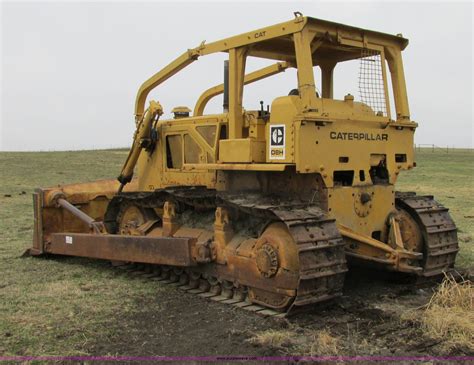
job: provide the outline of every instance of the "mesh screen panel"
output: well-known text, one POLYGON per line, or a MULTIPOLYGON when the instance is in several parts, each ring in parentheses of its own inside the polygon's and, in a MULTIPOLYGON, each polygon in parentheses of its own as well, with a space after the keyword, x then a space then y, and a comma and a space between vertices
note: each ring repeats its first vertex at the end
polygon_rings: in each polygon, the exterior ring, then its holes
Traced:
POLYGON ((386 105, 384 84, 380 52, 363 48, 360 60, 358 86, 359 88, 360 100, 373 109, 376 113, 381 112, 383 116, 387 116, 387 109, 386 105))

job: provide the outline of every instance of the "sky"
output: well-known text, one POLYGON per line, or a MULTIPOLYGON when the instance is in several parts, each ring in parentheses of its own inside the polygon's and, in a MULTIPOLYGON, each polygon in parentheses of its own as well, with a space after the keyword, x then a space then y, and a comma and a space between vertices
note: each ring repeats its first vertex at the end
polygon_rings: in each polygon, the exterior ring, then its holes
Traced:
MULTIPOLYGON (((204 40, 208 42, 292 19, 294 10, 306 15, 393 34, 401 33, 411 41, 403 55, 411 115, 411 119, 419 123, 415 138, 416 144, 434 144, 438 146, 473 147, 473 2, 463 2, 289 2, 109 2, 14 2, 2 1, 1 6, 1 94, 0 151, 69 150, 131 146, 135 123, 133 114, 136 93, 143 82, 187 49, 196 47, 204 40)), ((165 110, 165 117, 169 117, 173 106, 186 105, 192 109, 202 91, 222 82, 224 53, 202 58, 152 92, 149 98, 159 100, 165 110)), ((270 105, 273 98, 283 95, 296 86, 295 70, 289 71, 251 86, 244 92, 244 106, 248 109, 258 109, 260 100, 270 105)), ((335 70, 335 97, 341 97, 349 92, 357 96, 356 80, 350 68, 335 70)), ((206 112, 222 112, 222 98, 216 97, 208 105, 206 112)), ((248 60, 247 73, 270 63, 266 60, 248 60)))

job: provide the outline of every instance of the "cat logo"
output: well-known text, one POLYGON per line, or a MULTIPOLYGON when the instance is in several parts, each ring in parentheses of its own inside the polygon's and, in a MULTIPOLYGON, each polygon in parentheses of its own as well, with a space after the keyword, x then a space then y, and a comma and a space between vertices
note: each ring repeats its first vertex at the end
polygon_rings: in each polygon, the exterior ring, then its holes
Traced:
POLYGON ((282 160, 280 159, 285 159, 285 125, 271 125, 269 131, 269 138, 270 142, 269 149, 269 159, 272 160, 277 159, 282 160))
POLYGON ((271 127, 272 131, 271 136, 272 146, 282 146, 284 143, 284 127, 271 127))

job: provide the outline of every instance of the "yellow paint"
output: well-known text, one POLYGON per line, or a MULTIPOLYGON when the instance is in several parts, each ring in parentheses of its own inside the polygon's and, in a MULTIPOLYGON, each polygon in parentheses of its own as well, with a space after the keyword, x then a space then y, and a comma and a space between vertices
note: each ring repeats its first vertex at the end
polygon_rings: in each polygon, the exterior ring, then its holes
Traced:
MULTIPOLYGON (((126 180, 130 179, 137 165, 138 186, 132 190, 150 191, 171 186, 204 186, 214 189, 268 184, 268 180, 286 174, 303 175, 314 179, 314 186, 323 186, 318 192, 322 208, 337 220, 345 237, 362 245, 349 250, 354 256, 363 255, 398 265, 398 252, 408 257, 401 247, 398 251, 385 244, 389 238, 389 217, 394 211, 394 185, 400 172, 414 167, 413 137, 417 124, 410 120, 409 109, 401 53, 409 42, 405 38, 298 15, 295 19, 207 44, 203 43, 187 51, 143 83, 138 92, 135 107, 137 129, 132 149, 120 175, 126 180), (225 85, 218 85, 204 91, 194 107, 194 115, 168 120, 157 120, 163 111, 159 103, 151 102, 149 109, 144 111, 147 97, 152 90, 199 58, 217 52, 228 52, 229 68, 229 110, 217 115, 203 115, 205 107, 211 98, 223 93, 225 85), (385 98, 387 114, 381 115, 367 105, 357 101, 349 94, 342 100, 333 100, 333 79, 338 63, 362 58, 362 50, 377 51, 381 60, 382 93, 385 98), (244 86, 285 71, 289 66, 297 69, 296 90, 289 95, 282 95, 271 102, 270 115, 259 110, 243 110, 244 86), (272 65, 245 75, 247 57, 259 57, 277 61, 272 65), (388 76, 391 80, 395 115, 390 114, 388 76), (321 67, 322 80, 315 80, 314 67, 321 67), (315 84, 322 84, 321 96, 316 93, 315 84), (233 182, 226 181, 226 174, 232 174, 233 182), (248 182, 238 183, 239 172, 242 179, 248 182), (156 141, 151 138, 152 130, 156 136, 156 141)), ((180 107, 179 111, 188 113, 187 107, 180 107)), ((293 178, 293 183, 306 180, 293 178)))

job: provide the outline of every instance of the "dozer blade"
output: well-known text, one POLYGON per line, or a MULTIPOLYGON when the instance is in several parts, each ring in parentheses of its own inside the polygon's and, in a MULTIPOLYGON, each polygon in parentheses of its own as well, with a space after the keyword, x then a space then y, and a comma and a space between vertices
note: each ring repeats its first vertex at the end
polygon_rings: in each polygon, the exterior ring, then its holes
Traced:
MULTIPOLYGON (((39 255, 47 251, 46 248, 51 241, 52 234, 68 232, 71 233, 91 233, 91 228, 89 224, 58 204, 61 199, 67 200, 68 203, 78 209, 93 222, 102 222, 109 202, 115 196, 119 186, 118 180, 101 180, 96 182, 63 185, 57 187, 37 189, 33 195, 34 211, 34 228, 33 247, 29 249, 26 253, 33 255, 39 255)), ((128 185, 126 190, 132 190, 136 187, 135 186, 135 181, 128 185)))
POLYGON ((197 265, 191 254, 196 239, 190 238, 158 237, 111 235, 56 233, 51 235, 51 243, 46 247, 47 253, 102 259, 114 261, 128 261, 140 263, 167 265, 186 267, 197 265))
MULTIPOLYGON (((91 183, 67 185, 52 189, 38 189, 34 195, 35 226, 33 247, 27 252, 32 255, 39 255, 44 253, 84 257, 117 261, 128 261, 151 264, 169 265, 181 267, 192 266, 196 264, 192 254, 196 242, 196 238, 164 237, 150 237, 130 235, 116 235, 108 234, 103 225, 104 216, 108 204, 118 189, 118 182, 109 180, 104 180, 91 183)), ((126 187, 130 189, 132 185, 126 187)))

